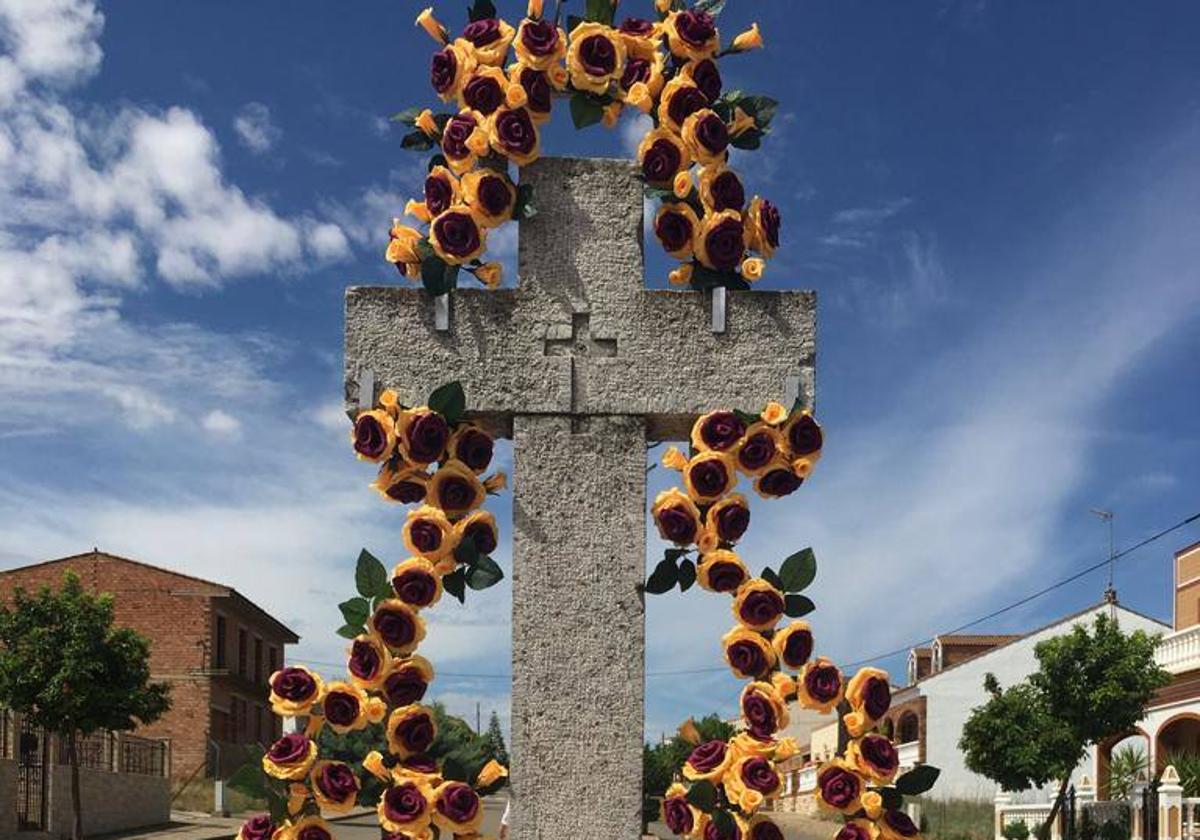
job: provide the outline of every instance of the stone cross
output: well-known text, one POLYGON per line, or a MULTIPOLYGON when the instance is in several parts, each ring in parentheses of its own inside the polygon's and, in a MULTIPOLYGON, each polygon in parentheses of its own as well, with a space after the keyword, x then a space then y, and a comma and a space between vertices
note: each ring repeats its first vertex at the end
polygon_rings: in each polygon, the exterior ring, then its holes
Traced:
POLYGON ((532 183, 537 216, 520 222, 518 286, 510 290, 457 289, 448 330, 436 329, 434 304, 420 288, 350 287, 346 299, 346 399, 351 407, 372 402, 374 394, 359 394, 360 375, 370 371, 379 387, 395 388, 405 404, 419 404, 437 384, 461 380, 474 416, 514 441, 512 766, 513 836, 517 840, 635 840, 640 837, 644 703, 644 605, 638 589, 646 574, 646 446, 648 441, 685 439, 696 414, 721 406, 758 410, 769 400, 813 399, 816 296, 811 292, 730 292, 726 331, 711 331, 706 296, 696 291, 648 291, 643 278, 643 191, 633 163, 613 160, 543 159, 521 171, 522 183, 532 183))

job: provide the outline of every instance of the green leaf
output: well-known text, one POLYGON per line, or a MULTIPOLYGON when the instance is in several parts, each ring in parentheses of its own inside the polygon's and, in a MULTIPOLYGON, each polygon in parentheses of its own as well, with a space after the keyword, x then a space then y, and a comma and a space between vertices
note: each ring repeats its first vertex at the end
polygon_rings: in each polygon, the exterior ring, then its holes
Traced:
POLYGON ((895 787, 885 787, 877 789, 881 796, 883 807, 888 810, 900 810, 903 806, 903 797, 895 787))
POLYGON ((357 804, 361 807, 376 807, 385 789, 384 785, 380 780, 370 773, 364 773, 361 784, 361 788, 357 800, 357 804))
POLYGON ((355 597, 338 605, 346 624, 351 626, 362 627, 370 614, 370 603, 365 597, 355 597))
POLYGON ((717 794, 715 786, 706 779, 693 783, 686 795, 687 801, 705 813, 711 813, 716 806, 717 794))
POLYGON ((474 21, 497 17, 497 12, 494 3, 490 0, 475 0, 472 6, 468 8, 469 21, 474 21))
POLYGON ((736 826, 733 818, 726 810, 718 810, 713 812, 712 818, 716 829, 717 837, 721 840, 732 840, 736 835, 736 826))
POLYGON ((781 592, 786 592, 786 589, 778 574, 771 567, 766 567, 763 571, 761 577, 781 592))
POLYGON ((903 795, 917 796, 927 792, 933 787, 940 774, 940 769, 930 765, 919 765, 898 778, 895 783, 896 790, 903 795))
POLYGON ((615 3, 611 0, 587 0, 585 16, 586 20, 598 22, 607 26, 612 24, 615 10, 615 3))
POLYGON ((442 775, 444 779, 452 781, 467 782, 469 781, 466 769, 461 762, 451 756, 447 756, 443 759, 442 768, 442 775))
POLYGON ((577 15, 568 15, 567 20, 567 30, 568 34, 572 32, 579 25, 584 22, 585 22, 583 18, 577 15))
POLYGON ((517 190, 517 197, 513 209, 512 218, 517 220, 524 219, 530 219, 537 215, 536 207, 532 203, 533 189, 531 184, 520 184, 517 190))
POLYGON ((690 551, 691 549, 675 547, 664 549, 664 558, 672 560, 678 560, 686 556, 690 551))
POLYGON ((428 171, 432 171, 432 169, 438 166, 448 167, 449 165, 448 161, 443 154, 439 153, 431 157, 428 166, 428 171))
POLYGON ((474 590, 484 590, 500 582, 504 577, 504 573, 498 564, 487 555, 480 555, 476 564, 470 567, 467 571, 465 577, 467 585, 474 590))
POLYGON ((758 128, 750 128, 730 138, 730 145, 741 150, 755 150, 760 148, 762 140, 766 133, 758 128))
POLYGON ((439 257, 432 253, 421 261, 421 273, 423 285, 429 294, 436 296, 448 293, 452 286, 448 280, 448 276, 450 267, 439 257))
POLYGON ((570 99, 570 110, 574 124, 577 129, 582 129, 602 121, 604 109, 597 101, 587 94, 577 91, 570 99))
POLYGON ((785 611, 788 616, 794 618, 800 618, 814 611, 816 606, 808 597, 798 594, 790 593, 785 596, 785 611))
POLYGON ((469 567, 474 565, 478 562, 480 555, 473 539, 467 539, 460 542, 454 551, 455 559, 460 563, 469 567))
POLYGON ((465 604, 465 575, 463 569, 458 569, 450 574, 446 575, 442 578, 443 589, 452 596, 456 598, 460 603, 465 604))
POLYGON ((680 592, 686 592, 693 585, 696 579, 697 575, 696 567, 692 560, 687 559, 680 564, 678 573, 680 592))
POLYGON ((754 118, 758 127, 764 129, 769 126, 777 110, 778 102, 770 97, 756 95, 743 97, 737 101, 737 105, 754 118))
POLYGON ((407 125, 415 125, 416 121, 423 109, 418 106, 415 106, 396 113, 389 119, 394 122, 398 122, 407 125))
POLYGON ((726 0, 697 0, 694 6, 695 11, 705 11, 714 17, 719 15, 723 10, 726 4, 726 0))
POLYGON ((450 425, 454 425, 461 421, 466 407, 465 392, 460 382, 454 381, 440 386, 431 393, 427 405, 434 411, 442 415, 450 425))
POLYGON ((287 796, 270 786, 266 791, 266 796, 268 805, 268 809, 273 823, 278 824, 282 823, 288 816, 287 809, 287 796))
POLYGON ((744 411, 736 408, 733 413, 748 426, 760 421, 760 415, 744 411))
POLYGON ((435 146, 432 138, 421 130, 417 129, 404 135, 401 141, 401 147, 408 150, 421 151, 427 151, 435 146))
POLYGON ((783 585, 783 590, 787 592, 799 592, 804 590, 812 583, 816 576, 817 570, 816 558, 811 548, 806 548, 787 557, 781 566, 780 575, 783 585))
POLYGON ((386 567, 374 556, 364 548, 360 552, 356 565, 355 580, 358 593, 365 598, 370 598, 385 594, 392 594, 386 567))
POLYGON ((679 579, 679 571, 676 560, 664 557, 658 564, 644 586, 644 590, 651 594, 663 594, 674 588, 679 579))
POLYGON ((349 639, 354 639, 363 632, 363 627, 361 624, 356 626, 351 624, 345 624, 336 631, 339 636, 349 639))
POLYGON ((694 263, 691 284, 694 288, 705 289, 723 286, 727 288, 734 288, 739 284, 745 285, 745 281, 735 271, 728 271, 724 272, 711 269, 698 263, 694 263))

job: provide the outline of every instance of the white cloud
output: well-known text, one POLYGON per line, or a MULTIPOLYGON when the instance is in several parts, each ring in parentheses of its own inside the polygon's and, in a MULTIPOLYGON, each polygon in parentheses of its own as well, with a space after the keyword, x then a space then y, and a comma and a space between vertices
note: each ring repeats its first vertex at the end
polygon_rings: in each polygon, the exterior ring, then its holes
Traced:
POLYGON ((256 154, 264 154, 276 146, 282 136, 282 131, 273 121, 269 106, 259 102, 250 102, 243 106, 235 117, 233 125, 240 141, 247 149, 256 154))
POLYGON ((653 122, 649 115, 627 109, 621 120, 619 129, 622 146, 627 154, 635 156, 644 136, 653 128, 653 122))
POLYGON ((215 409, 204 415, 201 420, 202 427, 207 431, 216 435, 230 437, 239 435, 242 427, 241 422, 234 416, 220 409, 215 409))

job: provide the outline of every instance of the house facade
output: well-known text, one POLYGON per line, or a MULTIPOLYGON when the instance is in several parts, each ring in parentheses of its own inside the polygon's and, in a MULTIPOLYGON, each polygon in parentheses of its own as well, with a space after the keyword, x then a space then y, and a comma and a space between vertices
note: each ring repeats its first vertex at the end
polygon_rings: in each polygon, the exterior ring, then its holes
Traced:
POLYGON ((67 570, 75 571, 88 591, 113 595, 116 625, 133 628, 151 641, 150 666, 153 680, 170 683, 172 707, 159 721, 135 731, 138 737, 168 740, 169 776, 177 781, 207 775, 237 763, 249 745, 270 743, 279 733, 279 721, 270 713, 266 686, 269 675, 284 663, 286 645, 298 642, 296 634, 231 587, 100 551, 93 551, 0 572, 0 598, 7 601, 17 586, 33 592, 44 586, 58 589, 67 570))

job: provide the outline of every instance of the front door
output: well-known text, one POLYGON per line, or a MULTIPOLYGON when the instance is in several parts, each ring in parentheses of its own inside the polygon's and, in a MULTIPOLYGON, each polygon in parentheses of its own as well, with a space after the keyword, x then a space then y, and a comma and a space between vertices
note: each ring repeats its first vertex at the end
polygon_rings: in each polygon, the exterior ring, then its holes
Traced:
POLYGON ((18 830, 29 830, 44 831, 46 824, 46 767, 48 760, 48 736, 44 730, 31 724, 26 718, 22 717, 17 737, 18 772, 17 777, 17 808, 18 830))

